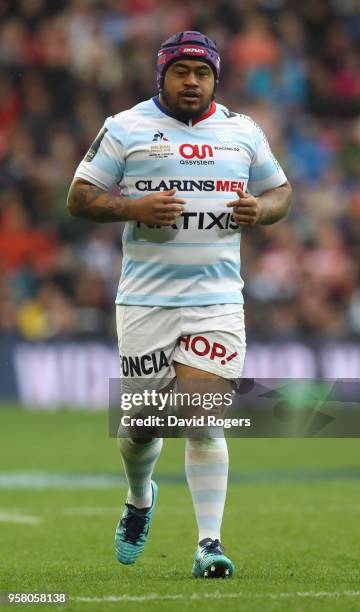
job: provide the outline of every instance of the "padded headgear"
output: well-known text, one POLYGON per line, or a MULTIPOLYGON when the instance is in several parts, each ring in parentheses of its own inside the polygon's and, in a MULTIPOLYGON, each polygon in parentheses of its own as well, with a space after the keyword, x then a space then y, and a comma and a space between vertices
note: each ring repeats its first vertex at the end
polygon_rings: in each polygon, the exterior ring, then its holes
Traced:
POLYGON ((215 42, 198 31, 185 31, 176 33, 164 42, 161 46, 158 52, 157 63, 157 85, 160 92, 163 88, 164 80, 166 71, 171 64, 182 59, 189 59, 203 61, 209 64, 214 73, 216 88, 218 84, 220 73, 220 58, 217 47, 215 42))

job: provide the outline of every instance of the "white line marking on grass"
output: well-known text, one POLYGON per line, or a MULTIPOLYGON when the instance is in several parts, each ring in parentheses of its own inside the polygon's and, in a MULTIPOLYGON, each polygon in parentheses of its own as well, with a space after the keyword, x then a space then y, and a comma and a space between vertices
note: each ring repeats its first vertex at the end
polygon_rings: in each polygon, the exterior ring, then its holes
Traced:
POLYGON ((0 512, 0 522, 5 522, 12 523, 33 525, 38 524, 42 522, 42 518, 37 516, 33 516, 14 513, 15 512, 0 512))
POLYGON ((354 597, 360 597, 360 591, 351 591, 333 592, 321 591, 319 592, 304 592, 288 593, 284 592, 284 593, 275 594, 276 600, 278 597, 283 598, 297 597, 302 598, 331 598, 354 597))
POLYGON ((40 472, 28 473, 0 473, 0 489, 27 489, 36 490, 59 489, 73 489, 77 490, 82 489, 101 489, 118 488, 126 486, 126 479, 122 475, 110 474, 92 474, 44 473, 40 472))
MULTIPOLYGON (((106 473, 58 473, 36 472, 0 472, 0 489, 29 489, 33 490, 58 489, 106 489, 123 487, 127 488, 126 478, 122 474, 106 473)), ((271 483, 283 484, 288 482, 293 483, 302 482, 306 484, 313 483, 317 481, 324 482, 347 481, 358 481, 360 477, 360 470, 356 468, 334 468, 322 471, 315 471, 304 469, 285 471, 278 470, 263 472, 232 472, 230 481, 233 485, 237 483, 248 485, 262 486, 271 483)), ((160 483, 185 486, 185 479, 182 473, 158 473, 160 483)))
POLYGON ((229 593, 216 591, 211 593, 194 593, 188 596, 182 594, 168 595, 160 595, 155 593, 151 593, 142 595, 113 595, 101 597, 71 597, 72 600, 85 603, 96 603, 141 602, 152 601, 175 600, 192 600, 215 599, 239 599, 244 598, 271 599, 275 600, 289 598, 331 598, 360 597, 360 590, 356 591, 335 591, 331 592, 327 591, 312 592, 308 592, 252 593, 241 592, 229 593))
POLYGON ((150 601, 171 600, 175 600, 184 599, 184 596, 182 594, 176 595, 158 595, 154 593, 152 593, 145 595, 141 596, 131 595, 109 596, 99 597, 81 597, 69 598, 79 602, 90 603, 98 603, 105 602, 109 603, 114 602, 114 603, 123 602, 139 602, 150 601))

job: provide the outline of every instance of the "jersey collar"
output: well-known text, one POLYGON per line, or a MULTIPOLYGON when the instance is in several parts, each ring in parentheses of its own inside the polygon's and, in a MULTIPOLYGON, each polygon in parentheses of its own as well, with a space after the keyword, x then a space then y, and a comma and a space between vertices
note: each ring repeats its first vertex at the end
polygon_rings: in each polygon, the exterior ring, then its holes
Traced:
POLYGON ((216 112, 216 103, 212 100, 209 110, 201 116, 194 120, 185 121, 176 115, 165 108, 161 103, 158 96, 154 96, 152 99, 155 104, 159 109, 162 112, 168 116, 184 123, 187 125, 191 126, 195 125, 201 121, 205 120, 216 112))

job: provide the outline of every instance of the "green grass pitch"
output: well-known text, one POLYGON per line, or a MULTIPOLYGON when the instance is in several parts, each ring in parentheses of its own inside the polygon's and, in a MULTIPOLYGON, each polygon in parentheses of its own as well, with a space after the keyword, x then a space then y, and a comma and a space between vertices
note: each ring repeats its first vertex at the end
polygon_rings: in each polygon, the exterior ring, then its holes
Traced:
MULTIPOLYGON (((159 500, 146 552, 134 566, 122 566, 115 561, 113 545, 114 529, 121 512, 126 491, 124 483, 117 485, 114 479, 123 472, 115 442, 107 436, 107 414, 86 412, 30 413, 9 406, 0 410, 0 591, 35 592, 67 592, 71 598, 64 610, 87 612, 122 610, 136 611, 144 608, 148 611, 217 610, 226 606, 227 610, 278 612, 312 611, 351 612, 360 609, 360 558, 359 536, 360 514, 360 442, 355 439, 230 439, 229 443, 231 476, 223 525, 223 540, 227 552, 237 566, 233 580, 196 580, 191 577, 191 568, 196 541, 195 521, 190 497, 184 477, 184 441, 167 439, 155 473, 159 486, 159 500)), ((28 606, 4 606, 28 610, 54 609, 58 606, 28 606)))

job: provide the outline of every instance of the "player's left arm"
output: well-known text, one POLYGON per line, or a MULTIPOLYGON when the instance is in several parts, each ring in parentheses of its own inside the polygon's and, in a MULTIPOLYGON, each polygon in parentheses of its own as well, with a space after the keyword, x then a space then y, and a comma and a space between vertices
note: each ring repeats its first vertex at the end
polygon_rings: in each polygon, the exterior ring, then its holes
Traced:
POLYGON ((292 193, 292 189, 290 184, 287 180, 284 184, 264 192, 256 197, 240 189, 237 190, 238 199, 227 204, 228 207, 233 208, 233 216, 236 223, 240 226, 252 226, 256 224, 270 225, 278 221, 286 216, 290 208, 292 193))
POLYGON ((283 170, 272 152, 268 141, 263 131, 255 122, 248 118, 252 129, 250 140, 253 146, 247 188, 247 192, 238 188, 237 193, 238 199, 228 204, 233 210, 233 216, 236 223, 240 226, 251 226, 256 224, 271 225, 286 216, 290 208, 292 189, 283 170))

